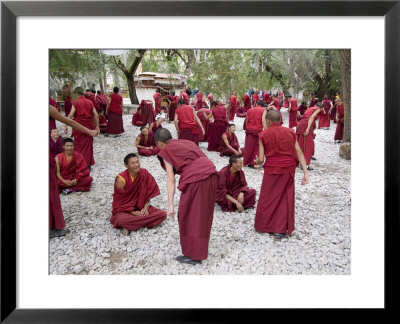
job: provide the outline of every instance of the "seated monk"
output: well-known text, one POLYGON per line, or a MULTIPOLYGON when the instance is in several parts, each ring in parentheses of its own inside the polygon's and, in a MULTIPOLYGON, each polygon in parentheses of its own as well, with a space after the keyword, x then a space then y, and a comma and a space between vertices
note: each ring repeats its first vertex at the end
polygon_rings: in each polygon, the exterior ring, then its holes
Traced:
POLYGON ((254 207, 256 195, 256 190, 248 188, 244 173, 242 169, 243 165, 241 157, 235 156, 231 156, 229 160, 229 165, 223 168, 219 171, 218 184, 216 200, 223 211, 229 211, 231 212, 237 210, 240 212, 247 208, 254 207))
POLYGON ((154 140, 154 134, 153 132, 148 130, 147 126, 143 126, 139 129, 141 133, 137 136, 135 145, 137 148, 140 155, 148 156, 155 155, 159 152, 159 150, 154 140))
POLYGON ((143 126, 142 115, 142 113, 140 107, 138 107, 137 110, 137 112, 133 114, 132 119, 132 125, 137 126, 143 126))
POLYGON ((158 117, 156 120, 149 125, 149 131, 152 131, 154 134, 158 129, 162 128, 163 117, 162 119, 162 117, 158 117))
POLYGON ((158 225, 166 219, 167 213, 150 205, 150 199, 160 194, 159 188, 153 176, 145 169, 140 168, 140 161, 136 154, 130 153, 124 159, 126 170, 118 175, 115 180, 112 208, 112 216, 110 221, 114 228, 122 228, 123 235, 128 235, 130 230, 131 232, 143 227, 151 228, 158 225))
POLYGON ((107 134, 107 121, 105 116, 104 113, 103 109, 100 108, 98 112, 99 118, 99 124, 100 132, 103 134, 107 134))
POLYGON ((228 124, 227 129, 227 130, 222 136, 222 142, 220 146, 220 156, 229 156, 233 155, 240 156, 242 155, 242 151, 239 144, 237 137, 235 133, 235 125, 233 124, 228 124))
POLYGON ((90 190, 93 179, 90 175, 90 172, 85 159, 82 154, 74 150, 74 141, 70 138, 65 138, 63 143, 64 152, 57 155, 55 159, 56 161, 56 167, 57 183, 59 191, 67 194, 78 191, 88 191, 90 190))

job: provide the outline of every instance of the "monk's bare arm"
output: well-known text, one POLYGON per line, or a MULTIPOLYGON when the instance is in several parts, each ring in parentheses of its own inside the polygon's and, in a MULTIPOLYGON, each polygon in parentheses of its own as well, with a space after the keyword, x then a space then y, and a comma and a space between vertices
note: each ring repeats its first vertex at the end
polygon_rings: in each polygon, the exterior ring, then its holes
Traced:
POLYGON ((302 185, 304 185, 308 183, 308 172, 306 163, 303 152, 302 151, 296 139, 295 147, 296 153, 304 174, 302 181, 302 185))
POLYGON ((195 120, 199 126, 202 130, 203 134, 205 134, 205 131, 200 120, 197 115, 197 114, 193 108, 193 111, 195 120))
POLYGON ((261 165, 264 161, 264 147, 261 141, 259 139, 259 154, 257 160, 256 159, 255 164, 261 165))
POLYGON ((179 134, 178 120, 178 116, 175 112, 174 120, 174 124, 177 132, 179 134))
POLYGON ((95 128, 99 130, 99 116, 95 108, 93 108, 93 112, 95 125, 95 128))
POLYGON ((315 119, 318 115, 320 112, 320 111, 318 108, 309 119, 308 122, 307 128, 305 133, 304 134, 306 137, 309 133, 310 128, 313 123, 315 119))
POLYGON ((137 136, 135 145, 139 150, 139 148, 143 149, 147 149, 147 147, 139 145, 139 144, 141 140, 140 136, 137 136))
POLYGON ((125 186, 125 184, 119 176, 117 176, 115 181, 115 185, 118 189, 123 190, 125 186))
POLYGON ((265 110, 262 115, 262 125, 264 130, 267 129, 267 125, 265 117, 266 117, 267 111, 268 110, 265 110))
POLYGON ((210 120, 213 116, 212 112, 207 116, 203 110, 202 114, 203 113, 206 120, 210 120))
POLYGON ((111 98, 110 98, 107 104, 105 114, 107 115, 108 114, 108 110, 111 102, 111 98))
POLYGON ((173 203, 175 191, 175 177, 172 165, 171 164, 164 160, 165 165, 167 174, 167 183, 168 203, 168 216, 169 216, 173 217, 175 212, 174 213, 174 208, 173 203))
POLYGON ((76 111, 76 109, 73 105, 71 108, 71 110, 68 116, 66 116, 70 119, 72 119, 72 118, 74 115, 76 111))

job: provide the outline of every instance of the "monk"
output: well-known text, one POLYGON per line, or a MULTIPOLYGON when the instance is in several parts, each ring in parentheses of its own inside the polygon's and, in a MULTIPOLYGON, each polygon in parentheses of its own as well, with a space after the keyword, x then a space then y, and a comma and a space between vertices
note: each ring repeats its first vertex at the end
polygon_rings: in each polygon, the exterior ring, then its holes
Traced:
POLYGON ((228 124, 228 119, 226 107, 223 105, 218 105, 216 101, 211 103, 211 114, 204 119, 210 120, 214 121, 208 124, 208 146, 207 151, 217 151, 220 146, 222 138, 222 134, 226 131, 226 128, 228 124))
POLYGON ((196 111, 202 108, 203 106, 203 96, 202 92, 199 91, 196 95, 196 111))
POLYGON ((67 194, 74 192, 81 191, 85 192, 90 190, 93 179, 90 175, 90 172, 83 156, 78 152, 74 152, 74 141, 70 138, 64 138, 63 144, 64 152, 58 154, 55 159, 56 161, 56 167, 57 183, 59 191, 67 194))
POLYGON ((335 124, 336 124, 337 107, 336 102, 335 103, 336 98, 337 97, 333 96, 331 97, 331 101, 333 105, 333 107, 331 111, 331 121, 332 119, 335 124))
POLYGON ((229 124, 228 123, 227 130, 222 136, 222 143, 220 149, 220 156, 233 156, 231 155, 241 156, 243 153, 240 147, 237 137, 235 133, 235 125, 233 124, 229 124))
MULTIPOLYGON (((50 153, 49 174, 49 227, 50 231, 49 234, 49 238, 51 238, 63 236, 69 233, 69 229, 65 229, 65 222, 62 209, 57 185, 56 168, 56 162, 54 158, 53 160, 50 153)), ((68 125, 77 130, 81 132, 90 136, 97 136, 98 132, 95 130, 91 130, 83 126, 75 121, 68 118, 58 112, 56 108, 50 105, 49 110, 50 120, 57 120, 68 125)))
POLYGON ((107 105, 109 100, 106 95, 99 90, 98 89, 96 96, 96 101, 99 107, 99 111, 101 108, 105 113, 107 105))
POLYGON ((136 112, 133 114, 132 119, 132 125, 137 126, 142 126, 144 125, 142 119, 142 112, 140 107, 138 107, 136 112))
POLYGON ((262 98, 263 101, 268 104, 270 102, 271 96, 269 92, 270 91, 265 91, 262 98))
POLYGON ((252 106, 255 107, 260 100, 259 97, 258 93, 256 93, 252 92, 252 106))
POLYGON ((210 122, 208 119, 205 119, 209 116, 210 116, 212 111, 208 108, 204 108, 205 107, 202 108, 196 112, 199 119, 202 125, 205 132, 204 135, 201 131, 200 127, 198 127, 198 138, 199 142, 209 141, 208 140, 208 126, 210 122))
POLYGON ((266 121, 267 129, 261 132, 259 142, 259 155, 258 159, 255 163, 262 164, 265 158, 263 180, 261 186, 260 195, 256 211, 254 227, 256 231, 263 233, 269 233, 273 235, 275 240, 279 240, 286 234, 291 235, 294 229, 295 220, 294 216, 295 206, 295 188, 294 183, 296 166, 300 163, 304 174, 301 184, 304 185, 308 183, 308 172, 303 154, 296 140, 296 135, 294 131, 279 124, 280 118, 279 113, 274 110, 269 110, 266 116, 266 121))
POLYGON ((54 128, 56 129, 51 129, 50 134, 50 149, 49 151, 51 160, 55 161, 55 157, 60 153, 64 151, 63 146, 63 141, 61 137, 60 136, 58 129, 54 128))
POLYGON ((309 108, 314 107, 319 100, 320 99, 316 96, 314 96, 311 100, 309 106, 309 108))
POLYGON ((168 216, 173 217, 175 213, 174 206, 175 182, 175 173, 180 175, 178 188, 181 192, 178 210, 178 217, 180 240, 183 255, 176 258, 179 262, 193 265, 198 264, 208 256, 208 248, 213 218, 218 178, 218 174, 212 161, 193 142, 185 140, 179 140, 172 139, 171 133, 165 127, 156 132, 155 137, 156 143, 160 150, 158 157, 162 166, 166 170, 167 176, 168 208, 168 216))
POLYGON ((336 128, 335 135, 334 137, 335 143, 341 143, 343 139, 344 127, 344 104, 340 98, 337 98, 335 102, 337 108, 336 123, 337 123, 336 128))
POLYGON ((246 117, 246 112, 243 105, 242 107, 240 104, 239 98, 238 100, 237 98, 236 107, 236 116, 241 118, 246 117))
POLYGON ((319 115, 318 121, 318 128, 321 129, 325 129, 329 130, 330 126, 330 117, 331 111, 333 108, 332 102, 329 99, 327 95, 325 95, 324 98, 323 102, 322 100, 323 108, 323 109, 319 115))
POLYGON ((306 103, 304 100, 298 108, 298 121, 303 117, 304 113, 307 109, 308 108, 306 103))
POLYGON ((107 136, 108 136, 107 129, 107 120, 104 114, 104 113, 103 109, 100 108, 98 112, 99 116, 99 125, 100 133, 105 134, 107 136))
POLYGON ((316 128, 315 121, 320 113, 323 106, 321 102, 318 102, 315 106, 308 108, 304 113, 303 117, 298 124, 296 130, 297 139, 299 146, 304 154, 305 160, 307 166, 307 170, 311 171, 315 170, 309 166, 310 162, 313 157, 315 149, 314 142, 315 135, 314 132, 315 126, 316 128))
POLYGON ((140 104, 142 119, 143 126, 144 125, 150 124, 155 121, 155 114, 156 116, 153 106, 153 102, 150 100, 142 100, 140 104))
POLYGON ((244 112, 246 112, 252 107, 251 103, 251 99, 249 95, 250 94, 245 93, 242 98, 244 107, 244 112))
POLYGON ((189 105, 189 95, 184 91, 183 90, 180 94, 180 98, 183 99, 184 99, 186 105, 189 105))
POLYGON ((245 209, 254 207, 256 196, 256 189, 249 189, 245 178, 245 174, 242 169, 243 165, 242 158, 234 155, 229 158, 229 164, 220 170, 218 174, 218 184, 216 200, 219 205, 224 212, 232 212, 236 210, 241 212, 245 209))
POLYGON ((246 126, 246 131, 245 144, 243 157, 243 164, 251 168, 254 168, 254 161, 258 153, 258 139, 259 135, 263 129, 263 121, 265 118, 266 112, 263 101, 259 101, 256 107, 251 108, 247 113, 247 116, 245 120, 246 126))
POLYGON ((124 133, 123 120, 123 100, 122 96, 118 94, 119 92, 119 88, 114 86, 113 90, 113 94, 110 95, 110 98, 106 107, 106 111, 105 113, 108 119, 107 128, 107 133, 110 135, 114 135, 114 138, 121 136, 122 133, 124 133))
MULTIPOLYGON (((97 112, 92 102, 84 97, 84 92, 82 88, 79 87, 74 90, 79 96, 78 100, 73 102, 70 114, 69 113, 68 118, 74 117, 74 120, 89 129, 95 128, 98 134, 100 132, 99 125, 99 117, 97 112)), ((92 136, 84 134, 77 130, 73 130, 72 135, 74 138, 75 150, 83 155, 88 166, 90 167, 95 164, 93 153, 93 140, 92 136)), ((68 131, 67 125, 65 125, 65 135, 68 131)))
POLYGON ((160 112, 162 111, 161 108, 162 96, 160 92, 160 89, 156 89, 156 91, 153 96, 154 101, 155 105, 155 110, 156 114, 162 113, 160 112))
POLYGON ((173 91, 172 90, 171 95, 167 95, 166 98, 168 106, 168 110, 169 122, 174 121, 175 113, 176 107, 177 109, 177 104, 179 100, 179 96, 175 96, 175 92, 173 91))
POLYGON ((178 135, 178 139, 185 139, 189 140, 193 142, 198 146, 198 126, 201 130, 201 132, 204 136, 205 132, 201 122, 198 117, 194 109, 190 106, 185 104, 184 98, 178 101, 178 107, 175 112, 174 124, 178 135))
POLYGON ((65 116, 68 116, 71 110, 72 106, 72 98, 71 100, 72 91, 71 87, 69 84, 65 84, 63 87, 62 91, 64 99, 64 110, 65 116))
MULTIPOLYGON (((49 100, 49 105, 55 107, 59 113, 60 111, 60 109, 58 104, 50 95, 49 100)), ((55 120, 54 120, 50 118, 49 125, 49 130, 57 128, 56 125, 56 124, 55 120)))
POLYGON ((149 131, 152 131, 154 134, 159 128, 163 128, 162 127, 163 118, 162 117, 158 117, 155 121, 156 122, 151 123, 149 126, 149 131))
POLYGON ((230 99, 229 117, 228 120, 233 122, 236 111, 237 105, 237 98, 236 91, 233 91, 231 96, 230 99))
POLYGON ((156 155, 160 151, 159 150, 154 140, 154 134, 153 132, 148 130, 147 126, 143 126, 139 129, 141 133, 137 136, 135 146, 137 147, 139 155, 149 156, 156 155))
POLYGON ((122 232, 125 236, 129 235, 130 231, 135 231, 143 227, 152 228, 163 222, 167 216, 165 212, 150 205, 150 200, 160 194, 159 188, 154 178, 146 169, 140 168, 140 161, 136 154, 130 153, 124 159, 126 170, 117 175, 114 184, 114 190, 112 208, 112 215, 110 222, 114 228, 122 228, 122 232))
POLYGON ((99 106, 97 102, 95 97, 94 90, 93 91, 89 89, 86 89, 86 92, 84 94, 85 98, 91 101, 92 101, 93 104, 96 110, 97 111, 98 111, 100 107, 99 106))
POLYGON ((211 106, 211 104, 214 100, 214 98, 212 94, 210 92, 207 96, 208 101, 209 105, 210 108, 211 106))
POLYGON ((298 107, 296 98, 294 98, 289 95, 288 98, 289 98, 288 103, 289 121, 289 125, 288 127, 292 129, 293 128, 297 126, 297 115, 298 107))

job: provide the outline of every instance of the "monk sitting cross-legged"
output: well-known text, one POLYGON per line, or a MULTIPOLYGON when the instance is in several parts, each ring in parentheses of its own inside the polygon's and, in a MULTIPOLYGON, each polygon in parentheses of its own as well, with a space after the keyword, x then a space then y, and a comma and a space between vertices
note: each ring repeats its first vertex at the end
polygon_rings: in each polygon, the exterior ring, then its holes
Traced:
POLYGON ((140 129, 141 132, 137 137, 135 145, 137 148, 140 155, 148 156, 155 155, 159 152, 159 150, 154 140, 154 134, 153 132, 148 130, 147 126, 142 126, 140 129))
POLYGON ((227 131, 223 134, 222 135, 222 142, 220 146, 220 156, 229 156, 233 155, 240 156, 242 155, 242 151, 239 144, 237 137, 235 133, 235 125, 233 124, 228 124, 227 131))
POLYGON ((158 225, 166 219, 167 213, 150 205, 150 200, 160 194, 159 188, 154 178, 146 169, 140 168, 140 162, 138 156, 133 153, 129 153, 124 159, 126 170, 118 175, 115 180, 112 208, 112 216, 110 221, 114 228, 122 228, 123 235, 128 235, 130 230, 131 232, 143 227, 151 228, 158 225))
POLYGON ((240 212, 247 208, 254 207, 256 195, 256 190, 248 188, 244 172, 242 169, 243 165, 241 157, 235 156, 231 156, 229 160, 229 165, 228 165, 220 170, 218 176, 218 184, 216 202, 220 205, 222 210, 231 212, 237 210, 240 212))
POLYGON ((66 138, 63 145, 64 151, 63 153, 59 153, 56 157, 56 174, 58 179, 57 181, 59 192, 63 192, 65 194, 78 191, 88 191, 90 190, 93 179, 90 174, 87 164, 83 155, 78 152, 74 151, 74 141, 70 138, 66 138))

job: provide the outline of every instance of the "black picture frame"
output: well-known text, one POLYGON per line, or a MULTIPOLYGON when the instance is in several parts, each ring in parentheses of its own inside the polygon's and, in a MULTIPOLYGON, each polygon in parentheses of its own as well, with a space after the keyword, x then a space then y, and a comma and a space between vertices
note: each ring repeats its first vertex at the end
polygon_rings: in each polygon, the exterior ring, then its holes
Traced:
MULTIPOLYGON (((400 211, 399 176, 400 82, 400 0, 392 1, 212 1, 183 1, 127 1, 94 2, 26 1, 5 1, 1 3, 1 174, 1 323, 117 323, 172 322, 176 323, 225 322, 236 322, 244 315, 256 320, 259 315, 267 320, 277 312, 260 309, 137 309, 16 309, 16 278, 16 143, 16 54, 16 20, 18 16, 190 16, 195 12, 198 16, 352 16, 385 16, 385 107, 383 120, 380 112, 375 116, 371 116, 371 124, 385 121, 385 204, 385 314, 396 307, 395 298, 390 297, 398 285, 395 263, 399 251, 389 252, 396 243, 392 240, 399 237, 400 211), (257 6, 257 11, 252 10, 252 6, 257 6)), ((374 172, 371 162, 371 177, 374 172)), ((367 158, 372 154, 365 152, 367 158)), ((288 319, 287 314, 282 320, 288 319)))

